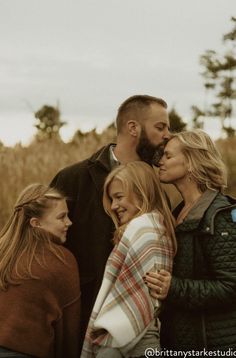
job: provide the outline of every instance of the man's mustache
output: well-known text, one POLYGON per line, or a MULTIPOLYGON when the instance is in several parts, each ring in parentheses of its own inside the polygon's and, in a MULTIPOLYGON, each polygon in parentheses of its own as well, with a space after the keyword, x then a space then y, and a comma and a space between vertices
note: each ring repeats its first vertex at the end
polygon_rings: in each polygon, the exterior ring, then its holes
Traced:
POLYGON ((155 167, 159 167, 159 162, 162 157, 164 154, 164 149, 168 141, 168 139, 167 139, 163 141, 157 146, 157 147, 152 159, 152 165, 157 166, 155 167))

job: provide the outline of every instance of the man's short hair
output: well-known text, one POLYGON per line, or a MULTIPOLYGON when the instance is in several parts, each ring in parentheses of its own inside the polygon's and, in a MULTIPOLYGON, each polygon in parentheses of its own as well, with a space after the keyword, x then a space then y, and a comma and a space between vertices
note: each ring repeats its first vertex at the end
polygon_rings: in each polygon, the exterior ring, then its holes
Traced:
POLYGON ((132 118, 137 120, 140 121, 140 117, 143 117, 142 112, 146 111, 151 104, 156 103, 160 105, 166 109, 167 108, 167 104, 163 99, 152 96, 146 95, 134 95, 125 100, 119 107, 116 119, 117 133, 119 134, 127 121, 132 118))

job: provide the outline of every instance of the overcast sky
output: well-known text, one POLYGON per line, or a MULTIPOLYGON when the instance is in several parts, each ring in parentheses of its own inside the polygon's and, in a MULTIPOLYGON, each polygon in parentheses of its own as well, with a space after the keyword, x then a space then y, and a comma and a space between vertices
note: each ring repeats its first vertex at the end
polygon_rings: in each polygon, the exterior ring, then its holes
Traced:
POLYGON ((235 0, 80 0, 0 0, 0 140, 7 144, 12 144, 18 141, 26 142, 34 133, 33 125, 35 121, 33 113, 45 104, 56 106, 58 100, 63 118, 68 124, 62 133, 65 138, 73 134, 76 129, 87 130, 95 127, 102 129, 112 122, 116 115, 117 108, 122 101, 133 94, 150 94, 164 98, 168 102, 170 109, 173 105, 186 122, 190 117, 190 107, 194 104, 202 106, 204 102, 203 82, 200 73, 199 57, 207 49, 222 51, 222 36, 232 29, 231 16, 236 16, 236 7, 235 0))

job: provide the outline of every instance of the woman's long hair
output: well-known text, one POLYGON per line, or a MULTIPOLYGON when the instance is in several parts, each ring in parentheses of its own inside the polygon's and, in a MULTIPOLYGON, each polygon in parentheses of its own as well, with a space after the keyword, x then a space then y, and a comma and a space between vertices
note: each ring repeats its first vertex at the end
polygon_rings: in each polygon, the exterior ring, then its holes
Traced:
POLYGON ((189 164, 189 174, 192 179, 196 182, 200 190, 203 192, 207 189, 216 190, 222 192, 227 186, 227 172, 226 167, 222 160, 221 156, 215 145, 211 139, 208 134, 201 130, 196 129, 196 130, 180 132, 172 135, 171 138, 177 138, 180 142, 182 147, 182 151, 187 160, 189 164))
POLYGON ((33 227, 30 223, 31 218, 42 218, 43 215, 47 214, 47 210, 53 207, 56 201, 65 199, 65 197, 55 189, 39 184, 32 184, 23 190, 15 204, 14 210, 7 223, 0 234, 0 290, 6 290, 9 284, 16 284, 19 280, 29 278, 36 278, 32 271, 32 264, 35 259, 40 265, 44 266, 44 251, 46 248, 56 255, 59 259, 63 261, 63 256, 60 247, 52 242, 59 242, 57 237, 39 227, 33 227))
POLYGON ((135 217, 154 211, 159 211, 162 215, 164 219, 164 224, 166 228, 168 236, 171 238, 173 245, 174 251, 176 251, 176 240, 174 230, 174 220, 170 210, 163 194, 158 176, 152 167, 144 162, 140 161, 134 161, 118 167, 113 170, 107 177, 104 185, 103 204, 105 210, 112 219, 115 225, 116 229, 114 237, 114 242, 117 243, 120 239, 124 231, 127 224, 120 226, 118 219, 114 212, 111 209, 112 202, 109 193, 109 187, 113 180, 116 179, 120 180, 123 186, 125 194, 132 200, 132 196, 135 195, 138 200, 139 204, 137 208, 138 212, 135 217))

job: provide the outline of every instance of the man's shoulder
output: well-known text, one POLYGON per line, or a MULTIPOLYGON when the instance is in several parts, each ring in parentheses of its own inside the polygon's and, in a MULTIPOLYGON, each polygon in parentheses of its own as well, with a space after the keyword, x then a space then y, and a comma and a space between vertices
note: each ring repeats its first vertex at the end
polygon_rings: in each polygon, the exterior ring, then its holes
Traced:
POLYGON ((82 171, 87 169, 89 160, 88 158, 83 160, 67 166, 61 169, 58 173, 58 174, 63 175, 74 175, 81 172, 82 171))
POLYGON ((98 160, 108 160, 110 155, 110 146, 114 144, 112 143, 110 143, 102 147, 96 152, 91 155, 88 159, 89 162, 96 162, 98 160))
POLYGON ((91 166, 97 165, 98 161, 102 163, 100 159, 102 156, 102 158, 107 157, 107 163, 109 160, 109 148, 110 144, 101 148, 96 152, 91 155, 90 157, 78 162, 63 168, 59 171, 54 179, 54 180, 59 178, 65 180, 77 180, 77 178, 82 176, 86 174, 91 166))
POLYGON ((109 146, 111 145, 106 145, 108 146, 104 146, 97 151, 98 152, 93 153, 90 157, 61 169, 59 173, 65 175, 74 175, 78 174, 78 175, 82 172, 88 170, 89 167, 97 162, 102 157, 106 156, 108 161, 109 159, 109 146))

